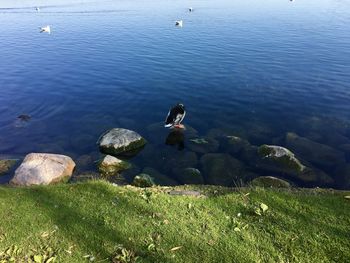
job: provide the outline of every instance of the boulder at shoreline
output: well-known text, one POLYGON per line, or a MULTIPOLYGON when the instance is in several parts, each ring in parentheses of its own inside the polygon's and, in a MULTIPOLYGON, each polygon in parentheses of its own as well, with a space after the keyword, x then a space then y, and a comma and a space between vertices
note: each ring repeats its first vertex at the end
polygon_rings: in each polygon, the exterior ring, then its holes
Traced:
POLYGON ((15 185, 25 186, 34 185, 47 185, 53 183, 64 181, 68 180, 71 176, 75 166, 74 161, 70 157, 63 155, 43 153, 29 153, 25 158, 20 166, 16 169, 15 174, 13 178, 10 182, 10 184, 15 185))
POLYGON ((105 133, 105 134, 101 136, 100 140, 98 142, 100 151, 106 154, 117 155, 124 154, 141 149, 147 142, 142 136, 137 133, 133 131, 121 128, 113 128, 105 133))

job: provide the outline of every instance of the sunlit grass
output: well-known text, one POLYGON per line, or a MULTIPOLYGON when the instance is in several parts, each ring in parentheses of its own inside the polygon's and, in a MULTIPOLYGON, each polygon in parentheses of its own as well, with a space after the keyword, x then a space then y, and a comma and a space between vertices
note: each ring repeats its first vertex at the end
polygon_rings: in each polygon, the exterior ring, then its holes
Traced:
POLYGON ((44 187, 20 188, 0 187, 0 262, 6 262, 11 259, 18 263, 30 260, 40 262, 122 262, 346 262, 350 257, 350 201, 344 198, 345 193, 319 190, 275 190, 256 188, 241 188, 237 191, 219 187, 192 186, 187 188, 200 190, 208 197, 173 196, 168 194, 164 188, 143 189, 130 187, 117 187, 101 180, 77 184, 66 184, 44 187))

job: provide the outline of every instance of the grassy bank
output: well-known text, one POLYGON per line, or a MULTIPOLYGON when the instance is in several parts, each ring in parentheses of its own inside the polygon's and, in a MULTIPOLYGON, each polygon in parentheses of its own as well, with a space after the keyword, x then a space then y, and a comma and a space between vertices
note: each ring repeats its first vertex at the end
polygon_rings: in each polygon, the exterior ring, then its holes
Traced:
POLYGON ((77 184, 66 184, 44 187, 20 188, 0 187, 0 262, 12 259, 17 262, 30 260, 56 262, 111 262, 131 262, 137 257, 138 262, 347 262, 350 258, 350 201, 344 198, 346 193, 321 190, 292 190, 242 189, 238 191, 214 187, 202 187, 202 191, 208 197, 175 196, 167 194, 165 188, 141 189, 130 187, 116 187, 101 180, 77 184))

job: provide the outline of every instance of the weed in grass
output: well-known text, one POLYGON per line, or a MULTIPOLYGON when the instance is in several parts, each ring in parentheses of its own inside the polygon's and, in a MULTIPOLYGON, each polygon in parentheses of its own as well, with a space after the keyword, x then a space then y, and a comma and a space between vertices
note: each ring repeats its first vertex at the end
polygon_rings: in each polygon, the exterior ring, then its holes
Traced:
POLYGON ((139 257, 131 250, 126 248, 121 244, 120 244, 116 246, 115 251, 111 259, 112 263, 135 263, 139 261, 139 257))

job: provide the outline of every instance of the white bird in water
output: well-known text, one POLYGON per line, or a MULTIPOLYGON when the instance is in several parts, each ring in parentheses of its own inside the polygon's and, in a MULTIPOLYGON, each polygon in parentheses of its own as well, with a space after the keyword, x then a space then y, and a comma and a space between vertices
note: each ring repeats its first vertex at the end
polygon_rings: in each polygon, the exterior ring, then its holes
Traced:
POLYGON ((192 6, 191 8, 190 6, 188 10, 190 11, 188 12, 190 12, 194 11, 193 10, 192 6))
POLYGON ((38 7, 36 7, 36 11, 39 12, 40 12, 40 8, 38 7))
POLYGON ((182 27, 183 25, 183 21, 182 20, 178 20, 176 21, 175 22, 175 26, 182 27))
POLYGON ((48 25, 44 27, 40 27, 40 33, 46 32, 46 33, 50 34, 51 33, 51 29, 49 25, 48 25))

